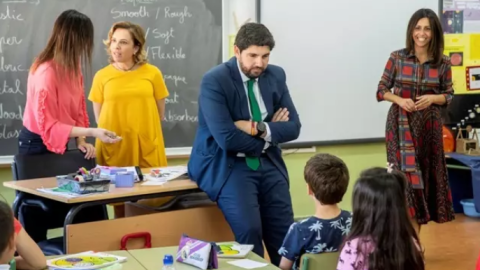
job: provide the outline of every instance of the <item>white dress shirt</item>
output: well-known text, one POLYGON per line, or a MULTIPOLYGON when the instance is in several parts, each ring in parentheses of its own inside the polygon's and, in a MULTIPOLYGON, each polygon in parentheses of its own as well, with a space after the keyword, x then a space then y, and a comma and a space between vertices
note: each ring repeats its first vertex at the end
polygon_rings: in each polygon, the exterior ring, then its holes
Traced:
MULTIPOLYGON (((254 93, 260 109, 262 119, 265 120, 268 114, 266 107, 261 94, 260 91, 258 83, 258 78, 256 78, 254 83, 253 86, 253 91, 254 93)), ((250 103, 248 97, 248 87, 247 83, 251 79, 245 75, 242 71, 240 67, 240 64, 237 60, 237 65, 243 82, 246 95, 247 99, 248 109, 250 116, 252 116, 251 112, 250 103)), ((264 138, 265 142, 264 150, 268 148, 270 145, 271 139, 271 135, 269 127, 267 123, 265 123, 266 127, 266 134, 264 138)), ((238 153, 238 156, 245 156, 245 154, 243 153, 238 153)))

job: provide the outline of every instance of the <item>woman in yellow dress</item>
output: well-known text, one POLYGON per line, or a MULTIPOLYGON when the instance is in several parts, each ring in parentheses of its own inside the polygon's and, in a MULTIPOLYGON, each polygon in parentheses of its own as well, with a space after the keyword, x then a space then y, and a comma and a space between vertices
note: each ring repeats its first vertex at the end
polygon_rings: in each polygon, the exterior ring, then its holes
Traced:
MULTIPOLYGON (((98 127, 116 131, 117 135, 121 136, 122 140, 116 144, 106 144, 96 139, 96 157, 98 165, 111 166, 138 166, 142 168, 159 167, 167 166, 167 162, 161 125, 161 121, 164 117, 165 105, 165 98, 169 96, 161 71, 155 66, 148 63, 146 58, 145 43, 145 32, 140 26, 130 22, 118 22, 113 25, 108 34, 108 39, 104 41, 106 46, 110 64, 100 70, 95 74, 89 96, 89 100, 93 102, 93 108, 98 127)), ((122 216, 123 204, 115 206, 116 216, 122 216)))

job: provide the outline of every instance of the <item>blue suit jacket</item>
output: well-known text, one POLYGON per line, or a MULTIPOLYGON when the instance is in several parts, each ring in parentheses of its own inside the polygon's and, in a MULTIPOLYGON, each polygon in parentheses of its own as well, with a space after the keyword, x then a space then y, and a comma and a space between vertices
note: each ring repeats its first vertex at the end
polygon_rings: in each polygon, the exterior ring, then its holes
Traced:
MULTIPOLYGON (((201 83, 199 97, 199 110, 198 114, 199 124, 188 165, 189 177, 198 184, 201 189, 209 195, 210 199, 216 200, 221 189, 232 171, 234 161, 239 152, 252 156, 261 156, 266 142, 261 138, 256 138, 236 128, 234 121, 251 119, 248 107, 248 99, 237 64, 237 60, 234 56, 228 61, 213 68, 204 75, 201 83)), ((299 136, 301 125, 297 112, 293 103, 286 84, 286 76, 283 69, 274 65, 268 65, 264 72, 259 78, 258 83, 268 114, 265 120, 268 124, 271 132, 271 145, 266 151, 267 155, 288 181, 288 174, 278 144, 294 140, 299 136), (287 108, 289 112, 289 122, 270 122, 273 115, 280 108, 287 108)))

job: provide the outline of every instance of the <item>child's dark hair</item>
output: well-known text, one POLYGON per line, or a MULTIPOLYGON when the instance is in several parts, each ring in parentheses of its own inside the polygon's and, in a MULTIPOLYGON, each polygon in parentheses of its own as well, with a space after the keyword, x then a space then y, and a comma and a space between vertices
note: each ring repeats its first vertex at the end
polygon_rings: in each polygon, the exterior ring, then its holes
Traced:
POLYGON ((329 154, 322 153, 314 156, 307 162, 304 171, 304 176, 305 180, 314 194, 316 199, 323 204, 330 205, 341 202, 348 187, 349 179, 349 174, 348 169, 344 162, 339 158, 329 154))
POLYGON ((0 201, 0 226, 1 230, 0 235, 0 255, 8 248, 11 243, 12 238, 14 234, 14 219, 12 211, 10 207, 6 202, 0 201))
POLYGON ((374 247, 372 254, 367 252, 365 247, 359 244, 357 252, 364 255, 362 256, 368 260, 368 270, 378 270, 382 269, 397 270, 425 270, 422 252, 419 250, 420 242, 411 222, 407 207, 406 194, 407 180, 404 174, 398 171, 389 172, 384 168, 372 168, 362 172, 354 187, 353 196, 353 217, 351 230, 345 241, 349 241, 357 238, 372 239, 374 247))

